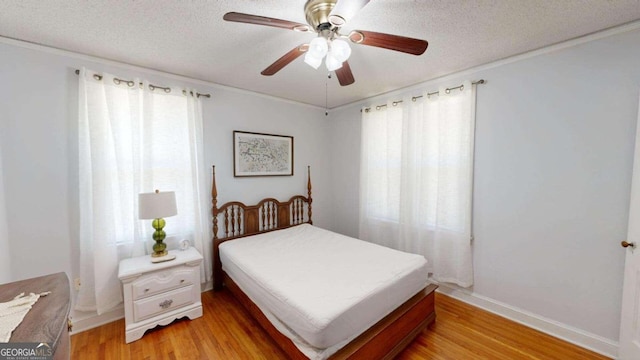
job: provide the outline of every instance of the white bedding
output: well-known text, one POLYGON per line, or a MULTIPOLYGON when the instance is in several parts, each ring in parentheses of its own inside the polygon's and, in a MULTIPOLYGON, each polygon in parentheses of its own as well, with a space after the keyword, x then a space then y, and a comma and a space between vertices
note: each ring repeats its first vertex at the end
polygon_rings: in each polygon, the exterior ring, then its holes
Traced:
POLYGON ((224 242, 219 248, 223 269, 274 324, 278 329, 293 340, 303 353, 311 358, 324 358, 329 356, 426 286, 427 280, 426 261, 423 256, 405 253, 338 234, 309 225, 305 224, 286 229, 224 242))

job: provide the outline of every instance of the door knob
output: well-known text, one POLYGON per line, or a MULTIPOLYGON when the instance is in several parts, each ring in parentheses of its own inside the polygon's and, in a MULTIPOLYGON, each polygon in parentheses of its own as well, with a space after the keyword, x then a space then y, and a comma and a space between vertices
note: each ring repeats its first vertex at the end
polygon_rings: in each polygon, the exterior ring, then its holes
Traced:
POLYGON ((628 247, 635 248, 635 244, 634 243, 630 243, 625 240, 626 241, 622 241, 621 244, 622 247, 626 248, 628 247))

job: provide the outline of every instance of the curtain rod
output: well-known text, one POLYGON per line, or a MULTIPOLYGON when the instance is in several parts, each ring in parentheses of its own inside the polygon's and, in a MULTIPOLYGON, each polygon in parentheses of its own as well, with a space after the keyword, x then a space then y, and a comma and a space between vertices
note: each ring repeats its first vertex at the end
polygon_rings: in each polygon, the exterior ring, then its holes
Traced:
MULTIPOLYGON (((129 87, 133 87, 135 83, 131 80, 127 80, 116 78, 114 78, 114 83, 118 84, 124 83, 128 85, 129 87)), ((165 91, 165 93, 171 93, 171 87, 163 87, 150 84, 149 85, 150 90, 161 89, 165 91)), ((197 97, 205 97, 210 98, 211 96, 210 94, 196 93, 195 93, 197 97)), ((94 74, 93 76, 97 81, 102 80, 102 75, 94 74)), ((81 70, 75 69, 75 74, 79 75, 81 70)), ((187 91, 183 89, 183 94, 186 95, 187 91)), ((144 83, 139 83, 139 86, 142 87, 144 83)), ((190 94, 193 95, 193 92, 190 94)))
MULTIPOLYGON (((462 90, 464 87, 464 85, 458 85, 460 86, 450 88, 446 88, 445 91, 448 94, 451 90, 460 89, 462 90)), ((480 79, 480 80, 471 83, 473 84, 471 85, 484 84, 487 82, 483 79, 480 79)), ((417 95, 419 96, 414 96, 410 99, 414 102, 418 99, 423 97, 423 95, 417 95)), ((387 105, 388 104, 384 104, 375 106, 375 110, 379 110, 383 107, 386 107, 387 105)), ((395 106, 399 103, 403 103, 403 100, 392 101, 392 105, 395 106)), ((435 95, 439 94, 439 91, 434 91, 436 92, 427 93, 427 96, 435 95)), ((369 107, 364 109, 365 112, 368 112, 372 109, 369 107)), ((362 112, 362 108, 360 111, 362 112)))

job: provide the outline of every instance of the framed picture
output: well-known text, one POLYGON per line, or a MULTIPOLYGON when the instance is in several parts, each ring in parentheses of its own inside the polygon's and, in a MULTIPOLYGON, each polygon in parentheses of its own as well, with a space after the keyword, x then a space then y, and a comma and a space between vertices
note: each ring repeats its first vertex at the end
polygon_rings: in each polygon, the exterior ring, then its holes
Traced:
POLYGON ((233 131, 234 143, 234 177, 263 176, 293 176, 293 136, 287 136, 237 131, 233 131))

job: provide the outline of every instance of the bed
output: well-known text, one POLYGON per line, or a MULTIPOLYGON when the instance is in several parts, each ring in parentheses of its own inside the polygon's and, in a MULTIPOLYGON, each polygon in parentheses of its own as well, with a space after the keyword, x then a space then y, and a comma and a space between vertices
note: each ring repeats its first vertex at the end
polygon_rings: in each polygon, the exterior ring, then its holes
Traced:
POLYGON ((426 262, 422 256, 404 253, 321 229, 313 226, 310 169, 306 195, 296 195, 284 202, 269 197, 249 206, 234 200, 218 207, 214 166, 213 170, 212 201, 214 260, 214 290, 219 290, 225 285, 291 359, 376 359, 393 358, 435 319, 434 302, 435 285, 427 284, 426 262))

